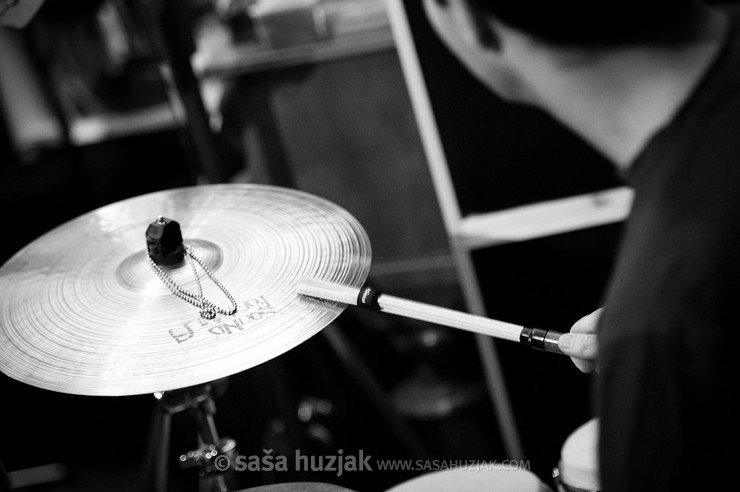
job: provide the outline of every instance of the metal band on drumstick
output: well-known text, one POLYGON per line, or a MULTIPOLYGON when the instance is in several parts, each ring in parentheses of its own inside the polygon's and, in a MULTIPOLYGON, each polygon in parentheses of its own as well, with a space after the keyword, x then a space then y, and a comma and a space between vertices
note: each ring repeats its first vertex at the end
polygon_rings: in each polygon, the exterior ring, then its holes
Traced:
POLYGON ((368 286, 360 288, 349 287, 315 279, 304 278, 298 282, 297 289, 298 293, 305 296, 347 304, 427 322, 468 331, 511 341, 516 341, 535 349, 548 352, 563 354, 557 343, 562 333, 556 331, 525 327, 480 316, 388 295, 368 286))

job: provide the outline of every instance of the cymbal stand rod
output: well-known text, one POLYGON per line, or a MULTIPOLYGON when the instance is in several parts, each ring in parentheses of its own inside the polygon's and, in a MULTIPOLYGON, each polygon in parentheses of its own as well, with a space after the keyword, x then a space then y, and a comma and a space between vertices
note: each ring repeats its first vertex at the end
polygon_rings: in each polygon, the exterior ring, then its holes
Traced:
MULTIPOLYGON (((200 449, 194 452, 203 457, 203 451, 206 450, 205 461, 201 466, 201 480, 199 488, 201 492, 228 492, 232 490, 230 482, 224 474, 218 473, 214 474, 209 462, 208 453, 211 452, 211 458, 215 457, 215 453, 228 455, 233 458, 236 453, 235 442, 230 439, 221 439, 216 428, 214 417, 215 411, 215 405, 208 386, 206 398, 196 404, 191 410, 196 422, 200 444, 200 449)), ((180 457, 182 463, 192 452, 180 457)))
MULTIPOLYGON (((189 415, 195 420, 199 448, 180 455, 179 460, 181 468, 188 468, 197 467, 200 480, 199 491, 204 492, 228 492, 232 490, 230 473, 231 469, 223 470, 214 465, 215 459, 220 455, 227 455, 231 464, 237 454, 235 440, 228 438, 220 438, 214 421, 215 408, 211 384, 207 384, 155 395, 162 407, 162 427, 160 435, 169 442, 169 420, 173 414, 188 410, 189 415)), ((157 486, 166 488, 166 458, 161 450, 157 472, 157 486)), ((165 492, 164 488, 159 488, 160 492, 165 492)))
POLYGON ((202 445, 216 443, 220 440, 213 416, 215 412, 215 405, 211 397, 209 396, 204 400, 196 403, 190 410, 196 423, 198 435, 202 445))
POLYGON ((154 475, 154 482, 153 486, 155 492, 167 492, 168 488, 168 465, 169 449, 171 433, 171 414, 165 406, 160 404, 156 410, 154 427, 156 430, 156 453, 154 457, 155 464, 154 475))
MULTIPOLYGON (((207 449, 211 448, 220 452, 224 446, 217 431, 214 418, 215 408, 215 404, 209 394, 209 397, 197 405, 191 411, 195 418, 197 426, 200 445, 200 449, 207 449)), ((208 472, 203 476, 200 485, 200 492, 228 492, 232 490, 224 475, 217 474, 209 478, 207 476, 208 472)))

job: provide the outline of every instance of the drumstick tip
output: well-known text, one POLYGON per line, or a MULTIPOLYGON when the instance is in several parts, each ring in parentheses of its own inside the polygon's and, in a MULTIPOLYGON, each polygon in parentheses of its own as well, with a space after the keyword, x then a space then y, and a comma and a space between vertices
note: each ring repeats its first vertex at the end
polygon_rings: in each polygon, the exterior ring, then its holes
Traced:
POLYGON ((328 281, 308 277, 304 277, 298 281, 296 288, 297 293, 304 296, 320 299, 338 302, 351 305, 356 305, 356 299, 360 289, 332 283, 328 281))

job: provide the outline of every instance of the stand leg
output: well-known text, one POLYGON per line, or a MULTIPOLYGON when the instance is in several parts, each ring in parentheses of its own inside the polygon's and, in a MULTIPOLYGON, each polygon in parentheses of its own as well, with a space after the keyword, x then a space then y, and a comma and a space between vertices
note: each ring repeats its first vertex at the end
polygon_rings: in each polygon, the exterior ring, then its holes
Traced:
POLYGON ((187 410, 196 423, 198 437, 199 449, 187 452, 179 457, 181 468, 197 468, 199 477, 199 491, 204 492, 228 492, 233 490, 231 470, 221 470, 215 465, 217 457, 227 455, 232 465, 237 452, 235 443, 232 439, 219 437, 213 416, 215 412, 215 406, 212 396, 210 383, 190 388, 155 394, 159 407, 156 417, 157 452, 155 456, 156 466, 154 473, 154 492, 167 492, 168 482, 168 468, 172 415, 187 410))
POLYGON ((171 415, 165 409, 161 408, 157 413, 158 444, 155 458, 156 462, 154 488, 155 492, 167 492, 168 486, 168 472, 169 450, 171 423, 171 415))
POLYGON ((150 36, 165 67, 165 80, 170 91, 172 103, 181 105, 185 119, 185 129, 188 135, 185 143, 192 146, 194 179, 203 178, 210 183, 227 182, 232 172, 232 166, 237 162, 241 165, 241 156, 236 155, 224 140, 220 139, 210 126, 210 118, 201 95, 199 81, 194 72, 190 60, 195 47, 190 30, 190 21, 187 8, 183 8, 182 3, 176 0, 143 0, 143 11, 150 36))

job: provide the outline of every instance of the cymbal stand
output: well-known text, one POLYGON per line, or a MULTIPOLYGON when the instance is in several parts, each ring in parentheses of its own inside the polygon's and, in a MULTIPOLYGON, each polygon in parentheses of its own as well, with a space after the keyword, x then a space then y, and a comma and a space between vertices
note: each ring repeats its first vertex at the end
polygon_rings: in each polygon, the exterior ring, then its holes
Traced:
POLYGON ((216 410, 212 392, 212 383, 192 387, 154 394, 160 406, 159 437, 160 446, 155 479, 155 491, 160 492, 167 492, 167 458, 171 425, 171 416, 187 410, 196 423, 199 447, 179 456, 180 467, 184 469, 197 468, 200 483, 199 490, 203 492, 228 492, 234 490, 232 484, 233 465, 237 455, 236 442, 229 437, 220 438, 218 434, 213 416, 216 410))

